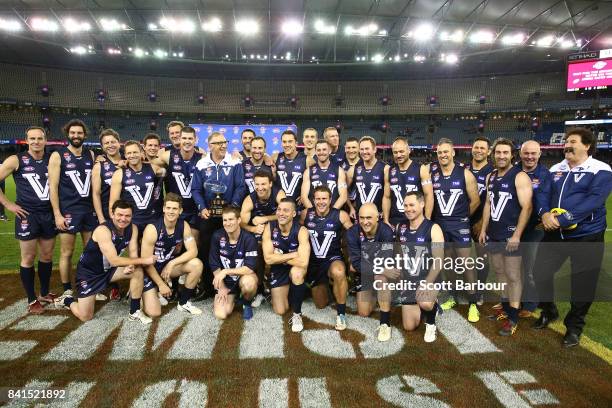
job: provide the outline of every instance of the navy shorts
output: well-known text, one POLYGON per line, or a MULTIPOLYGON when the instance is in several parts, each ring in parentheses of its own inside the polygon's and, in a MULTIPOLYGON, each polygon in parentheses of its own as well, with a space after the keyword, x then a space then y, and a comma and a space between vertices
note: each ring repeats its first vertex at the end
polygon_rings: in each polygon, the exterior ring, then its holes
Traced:
POLYGON ((117 268, 113 267, 100 274, 78 265, 76 275, 76 285, 77 297, 80 298, 90 297, 103 291, 107 288, 117 268))
POLYGON ((236 295, 236 296, 240 295, 241 291, 239 283, 240 281, 240 277, 238 276, 226 276, 225 280, 224 278, 224 283, 226 287, 230 290, 230 295, 236 295))
POLYGON ((191 229, 199 230, 200 228, 200 220, 201 220, 198 213, 187 213, 183 212, 180 217, 180 219, 186 221, 190 225, 191 229))
POLYGON ((92 232, 99 224, 98 219, 95 212, 89 212, 85 213, 62 213, 69 227, 67 231, 60 231, 63 233, 76 234, 80 232, 92 232))
MULTIPOLYGON (((150 277, 146 271, 145 270, 144 276, 144 280, 143 293, 148 291, 149 290, 154 289, 158 290, 159 289, 157 285, 155 283, 150 277)), ((160 276, 165 266, 168 264, 169 260, 161 264, 156 262, 154 266, 156 270, 160 276)))
POLYGON ((485 247, 488 252, 492 254, 498 254, 500 253, 507 257, 518 257, 522 256, 522 253, 520 243, 518 248, 516 251, 510 252, 506 250, 507 240, 491 240, 493 239, 487 241, 485 247))
POLYGON ((394 230, 397 226, 398 225, 403 222, 408 222, 406 217, 404 216, 402 217, 393 217, 389 219, 389 223, 393 226, 394 230))
POLYGON ((318 286, 317 285, 329 282, 329 275, 328 275, 331 264, 335 261, 341 261, 343 260, 342 256, 338 255, 337 256, 333 256, 327 259, 320 259, 314 258, 309 264, 307 272, 305 282, 310 287, 318 286))
POLYGON ((271 288, 275 288, 284 286, 289 285, 290 281, 290 274, 291 266, 287 265, 272 265, 270 271, 269 283, 271 288))
POLYGON ((439 222, 440 227, 442 230, 444 237, 445 243, 451 243, 454 247, 463 248, 471 247, 472 242, 471 237, 471 231, 469 221, 466 220, 465 222, 439 222))
POLYGON ((37 213, 31 213, 24 218, 16 217, 15 220, 15 238, 19 240, 26 241, 36 239, 51 239, 55 237, 57 232, 53 215, 49 210, 49 212, 37 213))

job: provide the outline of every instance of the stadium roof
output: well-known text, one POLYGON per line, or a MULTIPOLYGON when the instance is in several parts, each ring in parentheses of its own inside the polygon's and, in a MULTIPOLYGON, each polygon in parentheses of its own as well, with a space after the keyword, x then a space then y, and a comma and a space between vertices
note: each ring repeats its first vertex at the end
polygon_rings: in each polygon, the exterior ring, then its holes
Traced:
POLYGON ((612 48, 612 1, 537 0, 167 0, 20 0, 2 2, 0 10, 0 61, 87 69, 110 70, 194 76, 314 79, 404 77, 500 74, 521 72, 562 71, 566 54, 580 50, 612 48))

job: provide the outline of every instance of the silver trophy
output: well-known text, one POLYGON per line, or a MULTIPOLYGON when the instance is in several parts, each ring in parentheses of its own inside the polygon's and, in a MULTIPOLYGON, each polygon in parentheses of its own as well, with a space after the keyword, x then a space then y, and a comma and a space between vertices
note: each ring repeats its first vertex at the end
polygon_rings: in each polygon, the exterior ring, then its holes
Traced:
POLYGON ((211 202, 209 211, 211 217, 222 217, 222 211, 223 207, 226 203, 222 196, 227 190, 227 185, 223 184, 216 181, 206 181, 203 185, 204 189, 211 192, 215 194, 215 198, 211 202))

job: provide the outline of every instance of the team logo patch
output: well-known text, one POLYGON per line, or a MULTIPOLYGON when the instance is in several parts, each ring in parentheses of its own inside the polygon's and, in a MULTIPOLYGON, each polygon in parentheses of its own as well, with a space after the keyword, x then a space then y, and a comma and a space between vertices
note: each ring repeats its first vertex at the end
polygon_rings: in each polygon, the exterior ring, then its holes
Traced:
POLYGON ((126 177, 131 177, 132 173, 133 172, 129 169, 126 169, 125 174, 126 177))
POLYGON ((65 168, 72 169, 76 168, 76 164, 74 163, 69 163, 65 166, 67 167, 65 168))
POLYGON ((209 177, 211 176, 212 172, 212 168, 207 168, 206 171, 206 176, 209 177))
POLYGON ((225 237, 221 237, 220 241, 219 242, 221 248, 224 248, 226 245, 226 241, 225 237))
POLYGON ((24 168, 24 171, 31 172, 29 171, 33 171, 36 169, 32 166, 28 166, 24 168))
POLYGON ((555 181, 555 182, 559 180, 563 175, 563 173, 561 172, 556 172, 554 176, 553 177, 553 181, 555 181))
POLYGON ((406 232, 407 228, 408 227, 404 224, 402 224, 400 228, 400 234, 404 234, 406 232))
POLYGON ((459 181, 453 181, 452 184, 454 186, 458 186, 462 183, 459 181))
POLYGON ((148 175, 144 178, 147 180, 151 180, 152 178, 152 177, 148 175))
POLYGON ((392 183, 396 183, 398 182, 398 178, 391 178, 390 182, 392 183))
POLYGON ((105 170, 109 170, 110 168, 110 164, 108 162, 104 162, 103 165, 103 166, 105 170))
POLYGON ((245 163, 245 169, 248 171, 250 171, 252 167, 250 163, 245 163))
POLYGON ((65 218, 65 222, 68 224, 70 224, 72 220, 72 218, 71 214, 67 214, 63 217, 65 218))
POLYGON ((180 157, 179 159, 178 155, 174 155, 173 158, 174 163, 177 163, 177 165, 180 161, 180 157))
POLYGON ((441 186, 441 184, 439 183, 434 183, 433 186, 433 188, 440 188, 441 186))
POLYGON ((438 181, 439 179, 439 174, 435 174, 434 177, 434 181, 438 181))
POLYGON ((409 176, 408 179, 408 181, 415 181, 415 177, 409 176))
POLYGON ((63 156, 65 160, 65 161, 69 162, 71 161, 71 157, 69 152, 65 152, 64 151, 63 156))
POLYGON ((391 171, 391 176, 395 176, 397 172, 397 169, 396 168, 392 168, 391 171))
POLYGON ((174 167, 173 165, 173 169, 177 171, 181 171, 182 169, 183 168, 179 165, 175 165, 174 167))
POLYGON ((316 224, 314 222, 311 222, 307 223, 308 228, 315 228, 316 224))
POLYGON ((108 178, 112 177, 113 173, 112 171, 108 171, 110 172, 106 172, 105 171, 104 176, 108 178))
POLYGON ((510 186, 506 183, 503 183, 501 184, 502 188, 507 188, 510 186))
POLYGON ((30 160, 29 161, 29 157, 27 155, 23 155, 25 156, 22 156, 22 160, 24 164, 28 165, 30 160))
POLYGON ((29 224, 27 219, 23 219, 21 222, 21 228, 22 230, 26 230, 28 228, 29 224))
POLYGON ((317 180, 321 177, 317 174, 314 174, 312 177, 313 180, 317 180))
POLYGON ((126 179, 126 184, 134 184, 135 182, 135 180, 133 179, 128 179, 127 181, 126 179))

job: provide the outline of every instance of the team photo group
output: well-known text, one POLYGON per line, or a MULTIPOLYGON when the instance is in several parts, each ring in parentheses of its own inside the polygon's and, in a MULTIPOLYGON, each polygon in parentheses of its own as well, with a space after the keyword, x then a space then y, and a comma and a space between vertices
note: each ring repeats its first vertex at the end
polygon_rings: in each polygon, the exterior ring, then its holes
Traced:
MULTIPOLYGON (((337 128, 305 129, 300 136, 288 129, 280 136, 281 152, 270 152, 265 139, 249 128, 242 132, 242 150, 230 151, 224 132, 199 135, 195 129, 175 120, 166 126, 171 144, 164 148, 158 134, 149 133, 140 141, 124 140, 112 129, 101 130, 98 140, 92 140, 86 124, 74 118, 63 127, 68 146, 48 146, 45 128, 32 126, 24 134, 28 150, 8 157, 0 167, 0 181, 12 176, 17 189, 14 203, 0 191, 0 203, 15 215, 15 235, 21 250, 19 272, 31 314, 43 314, 46 308, 64 308, 82 321, 94 320, 95 302, 129 300, 128 320, 148 325, 175 301, 177 310, 192 315, 203 314, 201 300, 213 298, 213 316, 223 321, 237 309, 247 321, 267 302, 277 315, 286 315, 291 332, 303 331, 302 304, 309 296, 317 308, 335 307, 335 330, 351 328, 351 314, 347 312, 347 297, 355 295, 358 316, 379 315, 378 341, 391 340, 391 313, 401 315, 403 330, 414 331, 424 322, 424 342, 436 341, 436 316, 466 301, 468 322, 488 318, 501 336, 535 335, 560 316, 555 303, 554 276, 569 258, 571 274, 571 306, 564 320, 563 347, 578 346, 596 290, 603 259, 607 199, 612 189, 611 167, 595 158, 597 140, 587 128, 570 128, 565 135, 562 161, 548 168, 541 163, 541 145, 533 139, 516 146, 510 139, 476 136, 471 147, 471 161, 459 163, 452 140, 443 138, 434 145, 434 159, 421 163, 411 158, 410 141, 400 137, 392 141, 389 164, 381 160, 374 137, 346 137, 341 145, 337 128), (390 243, 412 257, 423 259, 486 259, 484 263, 455 270, 428 261, 408 273, 400 268, 386 268, 380 273, 372 273, 373 258, 366 248, 390 243), (537 308, 542 310, 528 332, 517 332, 519 318, 532 317, 537 308), (388 288, 405 278, 422 284, 416 289, 394 291, 388 288), (477 283, 498 282, 502 291, 486 294, 477 283), (50 288, 53 266, 60 270, 61 291, 50 288), (88 148, 85 142, 100 142, 101 155, 88 148), (55 246, 59 247, 59 265, 52 265, 55 246), (434 283, 450 282, 443 292, 434 283), (451 282, 467 282, 466 291, 451 282), (79 234, 83 250, 75 250, 79 234)), ((393 256, 383 249, 374 256, 393 256)))

